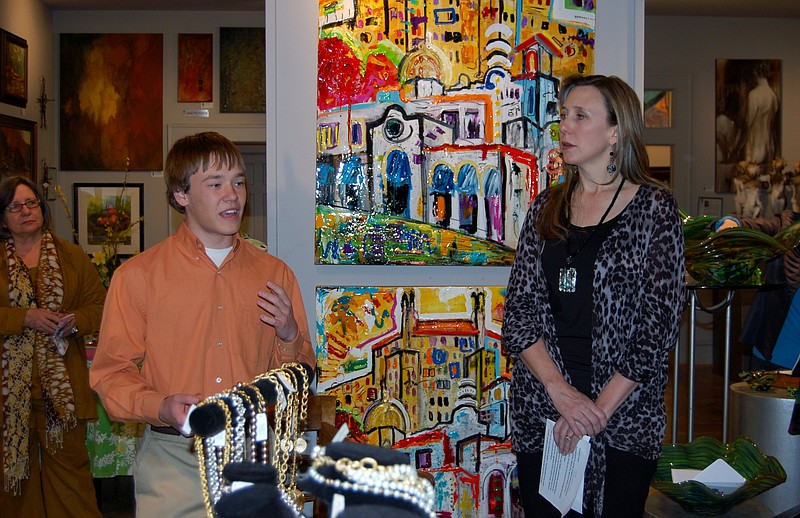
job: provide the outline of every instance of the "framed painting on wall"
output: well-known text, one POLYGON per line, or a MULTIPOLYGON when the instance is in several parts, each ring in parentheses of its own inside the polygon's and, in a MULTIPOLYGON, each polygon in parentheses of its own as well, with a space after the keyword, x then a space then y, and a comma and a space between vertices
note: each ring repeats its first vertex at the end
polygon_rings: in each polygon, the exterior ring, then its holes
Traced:
POLYGON ((71 34, 63 33, 60 42, 60 170, 77 171, 161 171, 163 162, 163 34, 71 34))
POLYGON ((266 49, 264 28, 232 28, 220 27, 220 113, 266 113, 266 99, 265 80, 266 74, 265 63, 266 49))
POLYGON ((178 102, 211 102, 213 98, 213 34, 178 34, 178 102))
POLYGON ((35 122, 0 114, 0 179, 13 175, 26 175, 35 183, 37 182, 37 126, 35 122))
POLYGON ((780 59, 716 59, 715 141, 716 145, 715 191, 722 193, 735 192, 737 184, 745 183, 749 180, 754 180, 773 171, 773 163, 781 154, 781 128, 780 121, 782 72, 780 59))
POLYGON ((113 184, 75 183, 73 187, 73 213, 75 221, 78 243, 89 255, 103 250, 103 243, 108 241, 109 233, 119 237, 117 252, 119 256, 126 257, 141 252, 144 239, 144 226, 138 223, 143 213, 143 183, 113 184))
POLYGON ((28 44, 24 39, 0 28, 0 102, 6 103, 24 108, 27 104, 28 94, 28 44))

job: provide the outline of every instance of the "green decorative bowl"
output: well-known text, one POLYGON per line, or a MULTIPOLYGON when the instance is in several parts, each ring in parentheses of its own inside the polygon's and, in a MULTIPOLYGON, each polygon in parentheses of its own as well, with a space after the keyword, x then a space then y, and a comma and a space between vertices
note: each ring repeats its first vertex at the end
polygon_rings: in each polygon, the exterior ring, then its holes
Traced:
POLYGON ((686 269, 696 284, 707 286, 756 285, 761 283, 761 273, 760 265, 771 259, 790 251, 800 244, 800 223, 796 223, 778 232, 774 237, 757 230, 748 228, 730 228, 716 232, 712 231, 716 218, 707 216, 692 217, 681 211, 685 244, 686 269))
POLYGON ((753 442, 743 436, 728 445, 709 437, 700 437, 687 444, 664 445, 651 486, 665 494, 689 512, 706 516, 715 516, 726 512, 735 506, 773 487, 786 481, 786 473, 776 458, 764 455, 753 442), (699 482, 689 481, 676 484, 672 482, 671 468, 703 470, 717 459, 723 459, 746 479, 746 483, 734 492, 727 494, 723 494, 699 482))

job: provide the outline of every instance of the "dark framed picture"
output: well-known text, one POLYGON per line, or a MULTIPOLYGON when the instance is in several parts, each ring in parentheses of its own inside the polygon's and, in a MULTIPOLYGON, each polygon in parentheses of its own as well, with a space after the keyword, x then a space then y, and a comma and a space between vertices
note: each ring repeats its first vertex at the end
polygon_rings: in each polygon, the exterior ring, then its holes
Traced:
POLYGON ((33 182, 37 184, 37 139, 36 122, 0 114, 0 179, 13 175, 24 175, 29 177, 33 182))
POLYGON ((73 210, 76 228, 78 243, 89 254, 101 251, 112 241, 116 244, 117 254, 123 258, 141 252, 144 236, 143 226, 140 222, 143 212, 143 184, 122 184, 106 183, 102 184, 74 183, 73 210))
POLYGON ((0 28, 0 102, 8 103, 15 106, 26 107, 28 98, 28 46, 26 40, 0 28))
POLYGON ((220 113, 266 113, 266 99, 265 80, 266 74, 265 61, 266 49, 264 28, 220 27, 220 113))

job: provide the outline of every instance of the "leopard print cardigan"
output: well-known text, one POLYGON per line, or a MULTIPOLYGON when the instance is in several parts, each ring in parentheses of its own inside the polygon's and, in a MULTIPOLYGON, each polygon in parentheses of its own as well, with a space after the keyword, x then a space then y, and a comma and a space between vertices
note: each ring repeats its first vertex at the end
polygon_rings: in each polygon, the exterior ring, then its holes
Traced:
MULTIPOLYGON (((596 398, 615 371, 640 384, 611 417, 605 430, 593 439, 585 486, 585 504, 591 498, 599 515, 602 511, 602 493, 605 470, 605 444, 649 459, 658 459, 666 425, 664 394, 667 382, 669 350, 676 344, 681 318, 686 302, 683 231, 677 204, 667 188, 642 184, 633 199, 621 214, 612 232, 602 245, 596 260, 593 284, 592 375, 592 399, 596 398)), ((544 191, 534 202, 526 216, 508 286, 503 329, 504 350, 517 361, 523 350, 542 338, 551 357, 568 381, 555 333, 555 326, 548 300, 548 290, 540 260, 543 243, 533 224, 549 191, 544 191)), ((544 388, 521 361, 514 362, 510 401, 512 445, 516 451, 539 452, 543 447, 544 425, 547 418, 555 421, 559 416, 544 388)))

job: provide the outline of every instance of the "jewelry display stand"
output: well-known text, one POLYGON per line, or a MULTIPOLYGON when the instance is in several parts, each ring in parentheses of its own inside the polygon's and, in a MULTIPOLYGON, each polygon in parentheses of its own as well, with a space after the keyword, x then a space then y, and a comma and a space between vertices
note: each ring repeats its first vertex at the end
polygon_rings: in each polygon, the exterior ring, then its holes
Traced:
POLYGON ((272 466, 276 472, 276 488, 285 504, 298 516, 303 507, 305 497, 296 486, 298 457, 309 447, 301 434, 307 417, 309 393, 313 372, 307 364, 291 363, 260 375, 249 383, 241 383, 230 389, 202 400, 190 415, 189 424, 195 436, 195 448, 198 456, 204 501, 208 516, 215 517, 214 507, 222 495, 231 491, 231 481, 225 478, 225 466, 238 463, 253 463, 272 466))

